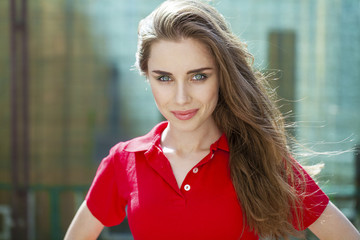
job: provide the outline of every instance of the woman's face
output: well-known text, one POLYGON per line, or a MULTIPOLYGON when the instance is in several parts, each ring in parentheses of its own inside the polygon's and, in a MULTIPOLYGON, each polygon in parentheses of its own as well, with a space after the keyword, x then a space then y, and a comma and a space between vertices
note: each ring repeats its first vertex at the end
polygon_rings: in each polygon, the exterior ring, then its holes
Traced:
POLYGON ((148 72, 147 74, 157 106, 162 115, 169 121, 172 128, 180 129, 183 131, 193 131, 201 128, 216 127, 212 114, 217 104, 219 87, 218 70, 213 56, 208 48, 202 42, 189 38, 177 41, 169 41, 161 40, 152 44, 150 51, 150 56, 148 62, 148 72))

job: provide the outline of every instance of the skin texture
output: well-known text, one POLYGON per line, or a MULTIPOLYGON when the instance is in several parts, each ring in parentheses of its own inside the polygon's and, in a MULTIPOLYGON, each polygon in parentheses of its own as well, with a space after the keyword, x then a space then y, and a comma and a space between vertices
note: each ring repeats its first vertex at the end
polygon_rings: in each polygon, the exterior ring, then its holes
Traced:
POLYGON ((151 48, 150 57, 148 63, 149 68, 148 77, 154 98, 158 108, 161 113, 170 123, 172 130, 190 132, 195 132, 204 129, 217 128, 212 117, 212 114, 217 104, 219 87, 218 84, 217 69, 213 58, 209 51, 204 45, 197 41, 192 39, 183 39, 177 42, 161 40, 153 44, 151 48), (189 110, 197 110, 197 112, 190 120, 183 120, 179 119, 174 115, 173 111, 186 111, 189 110))
POLYGON ((85 200, 77 212, 66 234, 64 239, 67 240, 83 240, 87 239, 88 240, 97 239, 101 232, 104 227, 101 222, 98 221, 92 214, 88 208, 85 200))
POLYGON ((337 207, 330 202, 326 208, 323 213, 309 228, 320 240, 341 240, 345 239, 350 240, 360 240, 360 234, 346 217, 342 213, 337 207))

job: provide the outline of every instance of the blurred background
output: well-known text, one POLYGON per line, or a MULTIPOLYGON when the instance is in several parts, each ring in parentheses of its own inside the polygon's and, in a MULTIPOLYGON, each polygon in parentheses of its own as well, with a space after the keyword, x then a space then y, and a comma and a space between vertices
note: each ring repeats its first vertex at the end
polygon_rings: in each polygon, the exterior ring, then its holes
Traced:
MULTIPOLYGON (((144 134, 163 118, 156 108, 148 85, 132 66, 135 60, 138 22, 163 1, 157 0, 50 0, 0 0, 0 239, 62 239, 78 207, 82 202, 102 158, 106 156, 111 146, 120 141, 144 134)), ((360 128, 360 0, 355 0, 216 0, 211 3, 223 14, 230 24, 232 29, 248 46, 255 59, 255 67, 264 70, 277 70, 278 80, 272 83, 277 89, 279 96, 288 100, 279 102, 284 113, 290 113, 290 120, 297 122, 292 131, 299 143, 314 151, 344 153, 340 154, 315 155, 299 159, 303 164, 324 163, 325 167, 317 178, 319 184, 332 200, 356 226, 360 227, 360 161, 359 157, 360 128)), ((132 239, 126 220, 120 226, 104 229, 100 239, 132 239)))

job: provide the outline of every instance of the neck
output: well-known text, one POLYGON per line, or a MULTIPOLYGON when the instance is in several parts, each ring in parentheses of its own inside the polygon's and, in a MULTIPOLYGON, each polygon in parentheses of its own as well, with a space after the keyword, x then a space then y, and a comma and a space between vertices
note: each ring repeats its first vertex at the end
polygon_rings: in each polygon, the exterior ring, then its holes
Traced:
POLYGON ((161 137, 161 141, 162 147, 164 151, 169 151, 180 154, 188 154, 200 151, 206 151, 210 149, 211 144, 215 142, 221 136, 221 132, 214 122, 210 127, 202 128, 192 131, 182 131, 175 128, 171 126, 170 122, 163 132, 161 137))

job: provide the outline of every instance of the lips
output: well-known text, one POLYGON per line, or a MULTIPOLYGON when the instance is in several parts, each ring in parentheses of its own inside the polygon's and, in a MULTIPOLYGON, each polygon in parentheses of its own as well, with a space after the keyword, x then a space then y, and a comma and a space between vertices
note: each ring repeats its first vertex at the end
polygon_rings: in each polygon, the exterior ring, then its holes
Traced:
POLYGON ((198 111, 198 109, 190 109, 192 110, 180 111, 171 111, 174 115, 174 116, 180 120, 188 120, 192 118, 194 116, 195 116, 198 111))

